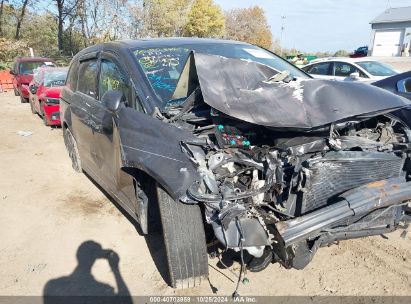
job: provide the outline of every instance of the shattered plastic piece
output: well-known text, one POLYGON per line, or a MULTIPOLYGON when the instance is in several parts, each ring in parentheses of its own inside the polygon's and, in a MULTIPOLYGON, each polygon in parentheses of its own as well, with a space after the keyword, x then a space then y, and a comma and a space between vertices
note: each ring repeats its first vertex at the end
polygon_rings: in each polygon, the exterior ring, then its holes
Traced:
POLYGON ((25 137, 31 136, 33 133, 34 132, 28 131, 23 131, 21 130, 16 133, 19 135, 25 137))

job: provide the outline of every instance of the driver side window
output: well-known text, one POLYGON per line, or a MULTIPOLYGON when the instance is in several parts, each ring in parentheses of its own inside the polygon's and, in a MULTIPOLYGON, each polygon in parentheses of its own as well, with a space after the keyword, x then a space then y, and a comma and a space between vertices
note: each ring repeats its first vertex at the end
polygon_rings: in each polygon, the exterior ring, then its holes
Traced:
POLYGON ((342 62, 335 62, 334 65, 334 70, 335 76, 344 77, 348 77, 353 73, 358 73, 360 77, 367 77, 361 71, 354 66, 348 63, 342 62))
POLYGON ((128 106, 130 103, 130 95, 131 91, 129 83, 127 76, 123 73, 117 65, 111 61, 104 59, 101 62, 101 67, 99 85, 99 93, 100 99, 108 90, 115 90, 123 92, 124 100, 128 106))

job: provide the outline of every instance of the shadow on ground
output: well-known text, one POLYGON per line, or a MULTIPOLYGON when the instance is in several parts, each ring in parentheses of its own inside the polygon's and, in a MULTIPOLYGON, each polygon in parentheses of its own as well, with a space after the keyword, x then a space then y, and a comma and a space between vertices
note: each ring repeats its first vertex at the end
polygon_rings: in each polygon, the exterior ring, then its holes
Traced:
MULTIPOLYGON (((151 232, 145 236, 142 231, 137 221, 127 212, 122 208, 120 204, 113 199, 108 192, 93 180, 93 178, 86 173, 84 173, 87 178, 103 193, 106 197, 129 221, 132 224, 136 231, 140 236, 144 236, 147 246, 155 264, 157 269, 165 283, 169 285, 169 278, 167 260, 166 251, 162 234, 161 227, 157 229, 150 229, 156 232, 151 232)), ((159 219, 157 219, 158 223, 157 224, 161 226, 159 219)), ((153 216, 160 216, 157 214, 153 216)))
POLYGON ((44 304, 65 303, 80 303, 90 302, 99 303, 104 302, 111 303, 115 302, 128 303, 132 303, 129 291, 121 275, 119 268, 119 256, 115 251, 108 249, 103 249, 99 243, 90 240, 82 243, 78 248, 76 255, 78 264, 70 275, 50 280, 46 284, 43 291, 44 304), (97 281, 94 277, 91 272, 94 262, 98 259, 106 259, 115 278, 117 293, 114 288, 108 284, 97 281))

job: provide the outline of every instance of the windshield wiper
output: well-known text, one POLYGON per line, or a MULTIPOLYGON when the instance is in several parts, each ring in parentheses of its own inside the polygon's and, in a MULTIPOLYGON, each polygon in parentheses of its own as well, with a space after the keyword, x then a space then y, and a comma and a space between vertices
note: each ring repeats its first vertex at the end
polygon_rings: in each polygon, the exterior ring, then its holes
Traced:
POLYGON ((201 97, 201 92, 200 87, 197 87, 187 98, 183 104, 182 103, 183 107, 182 110, 177 114, 171 118, 170 118, 169 122, 173 122, 179 119, 180 118, 187 112, 193 108, 195 102, 200 95, 201 97))

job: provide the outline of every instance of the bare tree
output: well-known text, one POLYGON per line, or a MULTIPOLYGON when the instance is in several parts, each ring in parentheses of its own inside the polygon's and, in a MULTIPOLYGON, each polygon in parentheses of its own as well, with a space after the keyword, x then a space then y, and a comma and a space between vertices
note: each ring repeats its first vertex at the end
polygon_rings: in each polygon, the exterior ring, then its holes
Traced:
POLYGON ((63 45, 64 23, 65 19, 73 13, 78 4, 79 0, 54 0, 56 3, 57 10, 58 28, 58 47, 59 51, 62 51, 64 46, 63 45))
POLYGON ((17 21, 16 30, 15 39, 18 40, 20 39, 20 35, 21 27, 26 11, 26 8, 28 4, 29 0, 23 0, 23 2, 20 14, 17 17, 17 21))
POLYGON ((3 33, 2 32, 2 24, 3 14, 4 4, 5 0, 1 0, 0 11, 0 35, 1 37, 3 33))

